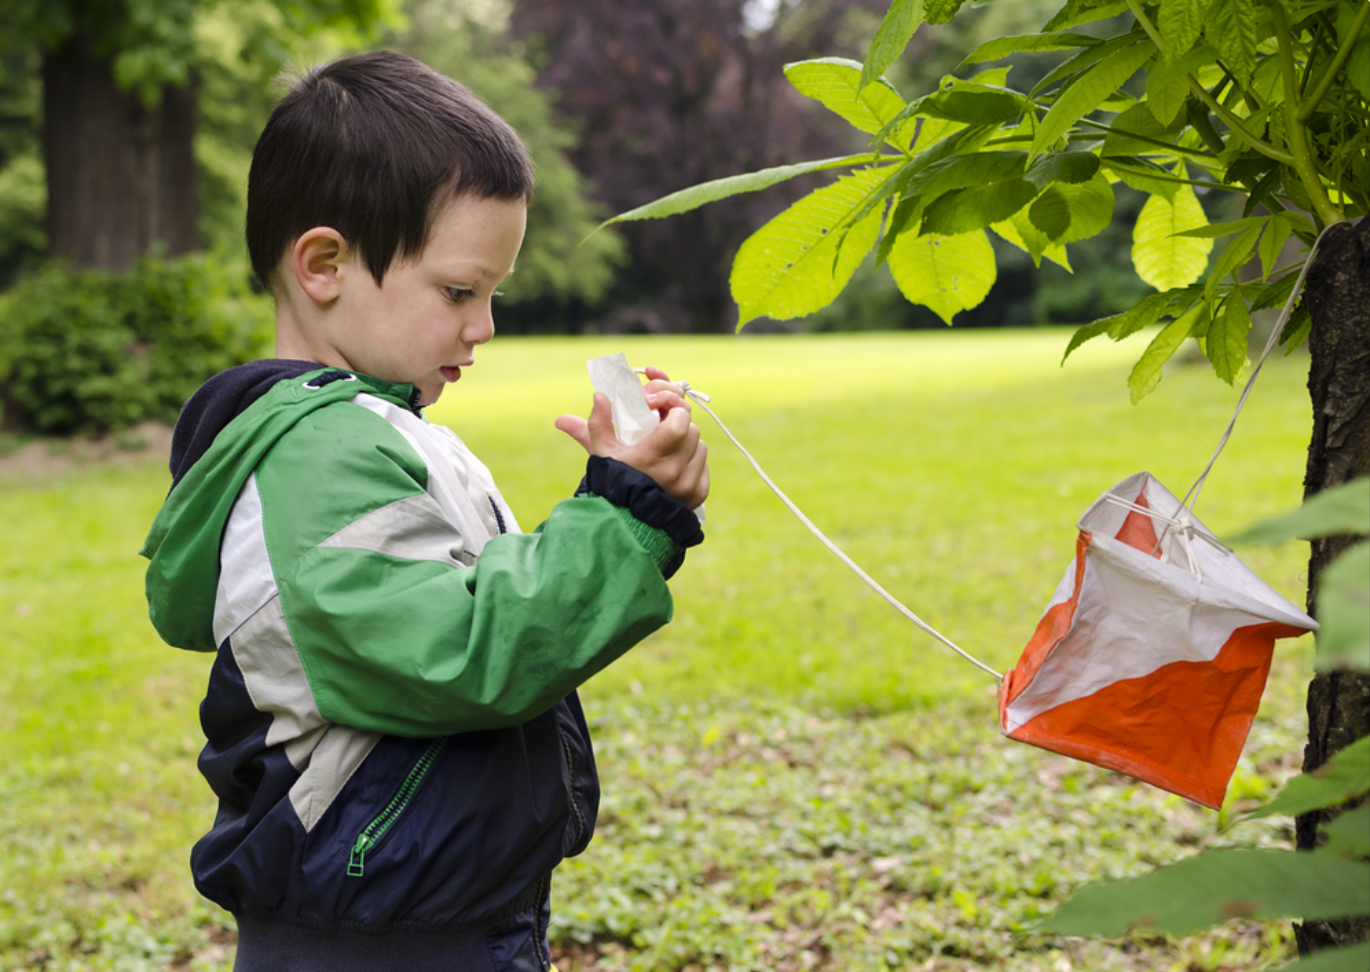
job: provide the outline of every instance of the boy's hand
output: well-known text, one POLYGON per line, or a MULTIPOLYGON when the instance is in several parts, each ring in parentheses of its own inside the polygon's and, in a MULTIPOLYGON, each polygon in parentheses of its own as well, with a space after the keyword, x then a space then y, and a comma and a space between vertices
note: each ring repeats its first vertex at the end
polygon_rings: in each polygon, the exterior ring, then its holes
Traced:
POLYGON ((670 383, 664 372, 648 367, 644 395, 649 406, 661 413, 662 423, 645 438, 630 446, 620 442, 615 434, 609 398, 598 391, 588 420, 575 415, 562 415, 556 421, 556 427, 576 440, 591 454, 618 460, 651 477, 669 495, 693 509, 704 503, 710 488, 706 445, 702 442, 700 430, 691 420, 689 403, 679 387, 670 383))

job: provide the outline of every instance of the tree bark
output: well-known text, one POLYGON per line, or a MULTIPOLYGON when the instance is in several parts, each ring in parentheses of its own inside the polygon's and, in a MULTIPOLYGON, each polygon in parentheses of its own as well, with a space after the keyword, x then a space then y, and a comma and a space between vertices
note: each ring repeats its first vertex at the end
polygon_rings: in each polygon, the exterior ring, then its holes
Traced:
MULTIPOLYGON (((1309 383, 1314 422, 1305 478, 1305 498, 1354 478, 1370 475, 1370 219, 1362 219, 1355 226, 1337 226, 1326 235, 1307 279, 1305 293, 1312 319, 1309 343, 1311 357, 1309 383)), ((1338 751, 1370 732, 1370 674, 1342 670, 1317 673, 1310 685, 1308 695, 1309 738, 1303 766, 1305 773, 1319 767, 1338 751)), ((1342 920, 1309 922, 1294 925, 1300 955, 1370 939, 1370 918, 1360 917, 1342 920)), ((1346 534, 1311 541, 1308 606, 1311 613, 1320 574, 1332 560, 1358 540, 1346 534)), ((1314 811, 1296 818, 1297 847, 1304 851, 1319 845, 1319 827, 1360 801, 1339 808, 1314 811)))
POLYGON ((93 55, 85 36, 76 34, 45 56, 43 66, 44 102, 44 145, 48 191, 47 223, 50 255, 69 258, 76 266, 123 270, 160 243, 170 257, 199 248, 198 211, 193 144, 195 125, 195 86, 162 88, 157 104, 149 106, 137 91, 120 91, 108 60, 93 55))

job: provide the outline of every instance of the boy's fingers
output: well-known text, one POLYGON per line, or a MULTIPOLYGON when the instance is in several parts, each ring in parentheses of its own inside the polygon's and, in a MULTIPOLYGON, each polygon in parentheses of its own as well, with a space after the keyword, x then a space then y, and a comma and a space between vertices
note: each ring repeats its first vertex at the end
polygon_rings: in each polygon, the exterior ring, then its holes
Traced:
POLYGON ((681 408, 691 412, 691 404, 687 398, 670 388, 663 389, 649 392, 644 396, 649 407, 664 415, 672 409, 681 408))

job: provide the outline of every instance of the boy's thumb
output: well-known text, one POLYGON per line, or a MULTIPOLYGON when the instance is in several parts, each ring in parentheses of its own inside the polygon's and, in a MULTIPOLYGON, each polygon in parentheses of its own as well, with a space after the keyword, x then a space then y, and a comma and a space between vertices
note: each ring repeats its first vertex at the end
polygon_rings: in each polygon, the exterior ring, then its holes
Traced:
POLYGON ((587 448, 592 454, 607 456, 618 443, 612 416, 612 409, 608 396, 601 392, 595 392, 592 409, 587 422, 588 441, 587 448))
POLYGON ((556 421, 555 427, 574 438, 590 454, 605 456, 610 455, 614 446, 618 444, 612 419, 612 410, 607 396, 602 393, 596 393, 588 421, 575 415, 562 415, 556 421))

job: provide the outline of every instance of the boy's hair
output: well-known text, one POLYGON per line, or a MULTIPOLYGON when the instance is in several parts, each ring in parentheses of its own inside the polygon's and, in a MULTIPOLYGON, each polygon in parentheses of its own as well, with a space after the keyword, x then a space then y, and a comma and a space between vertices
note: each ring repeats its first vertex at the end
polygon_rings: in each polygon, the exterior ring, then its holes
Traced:
POLYGON ((417 257, 426 245, 436 209, 465 192, 484 198, 530 200, 534 188, 533 168, 528 152, 512 128, 461 84, 412 58, 389 51, 348 56, 314 69, 298 79, 275 108, 256 145, 249 174, 246 237, 253 270, 265 288, 272 291, 279 262, 292 242, 313 227, 326 225, 338 231, 359 254, 379 286, 393 260, 417 257))

